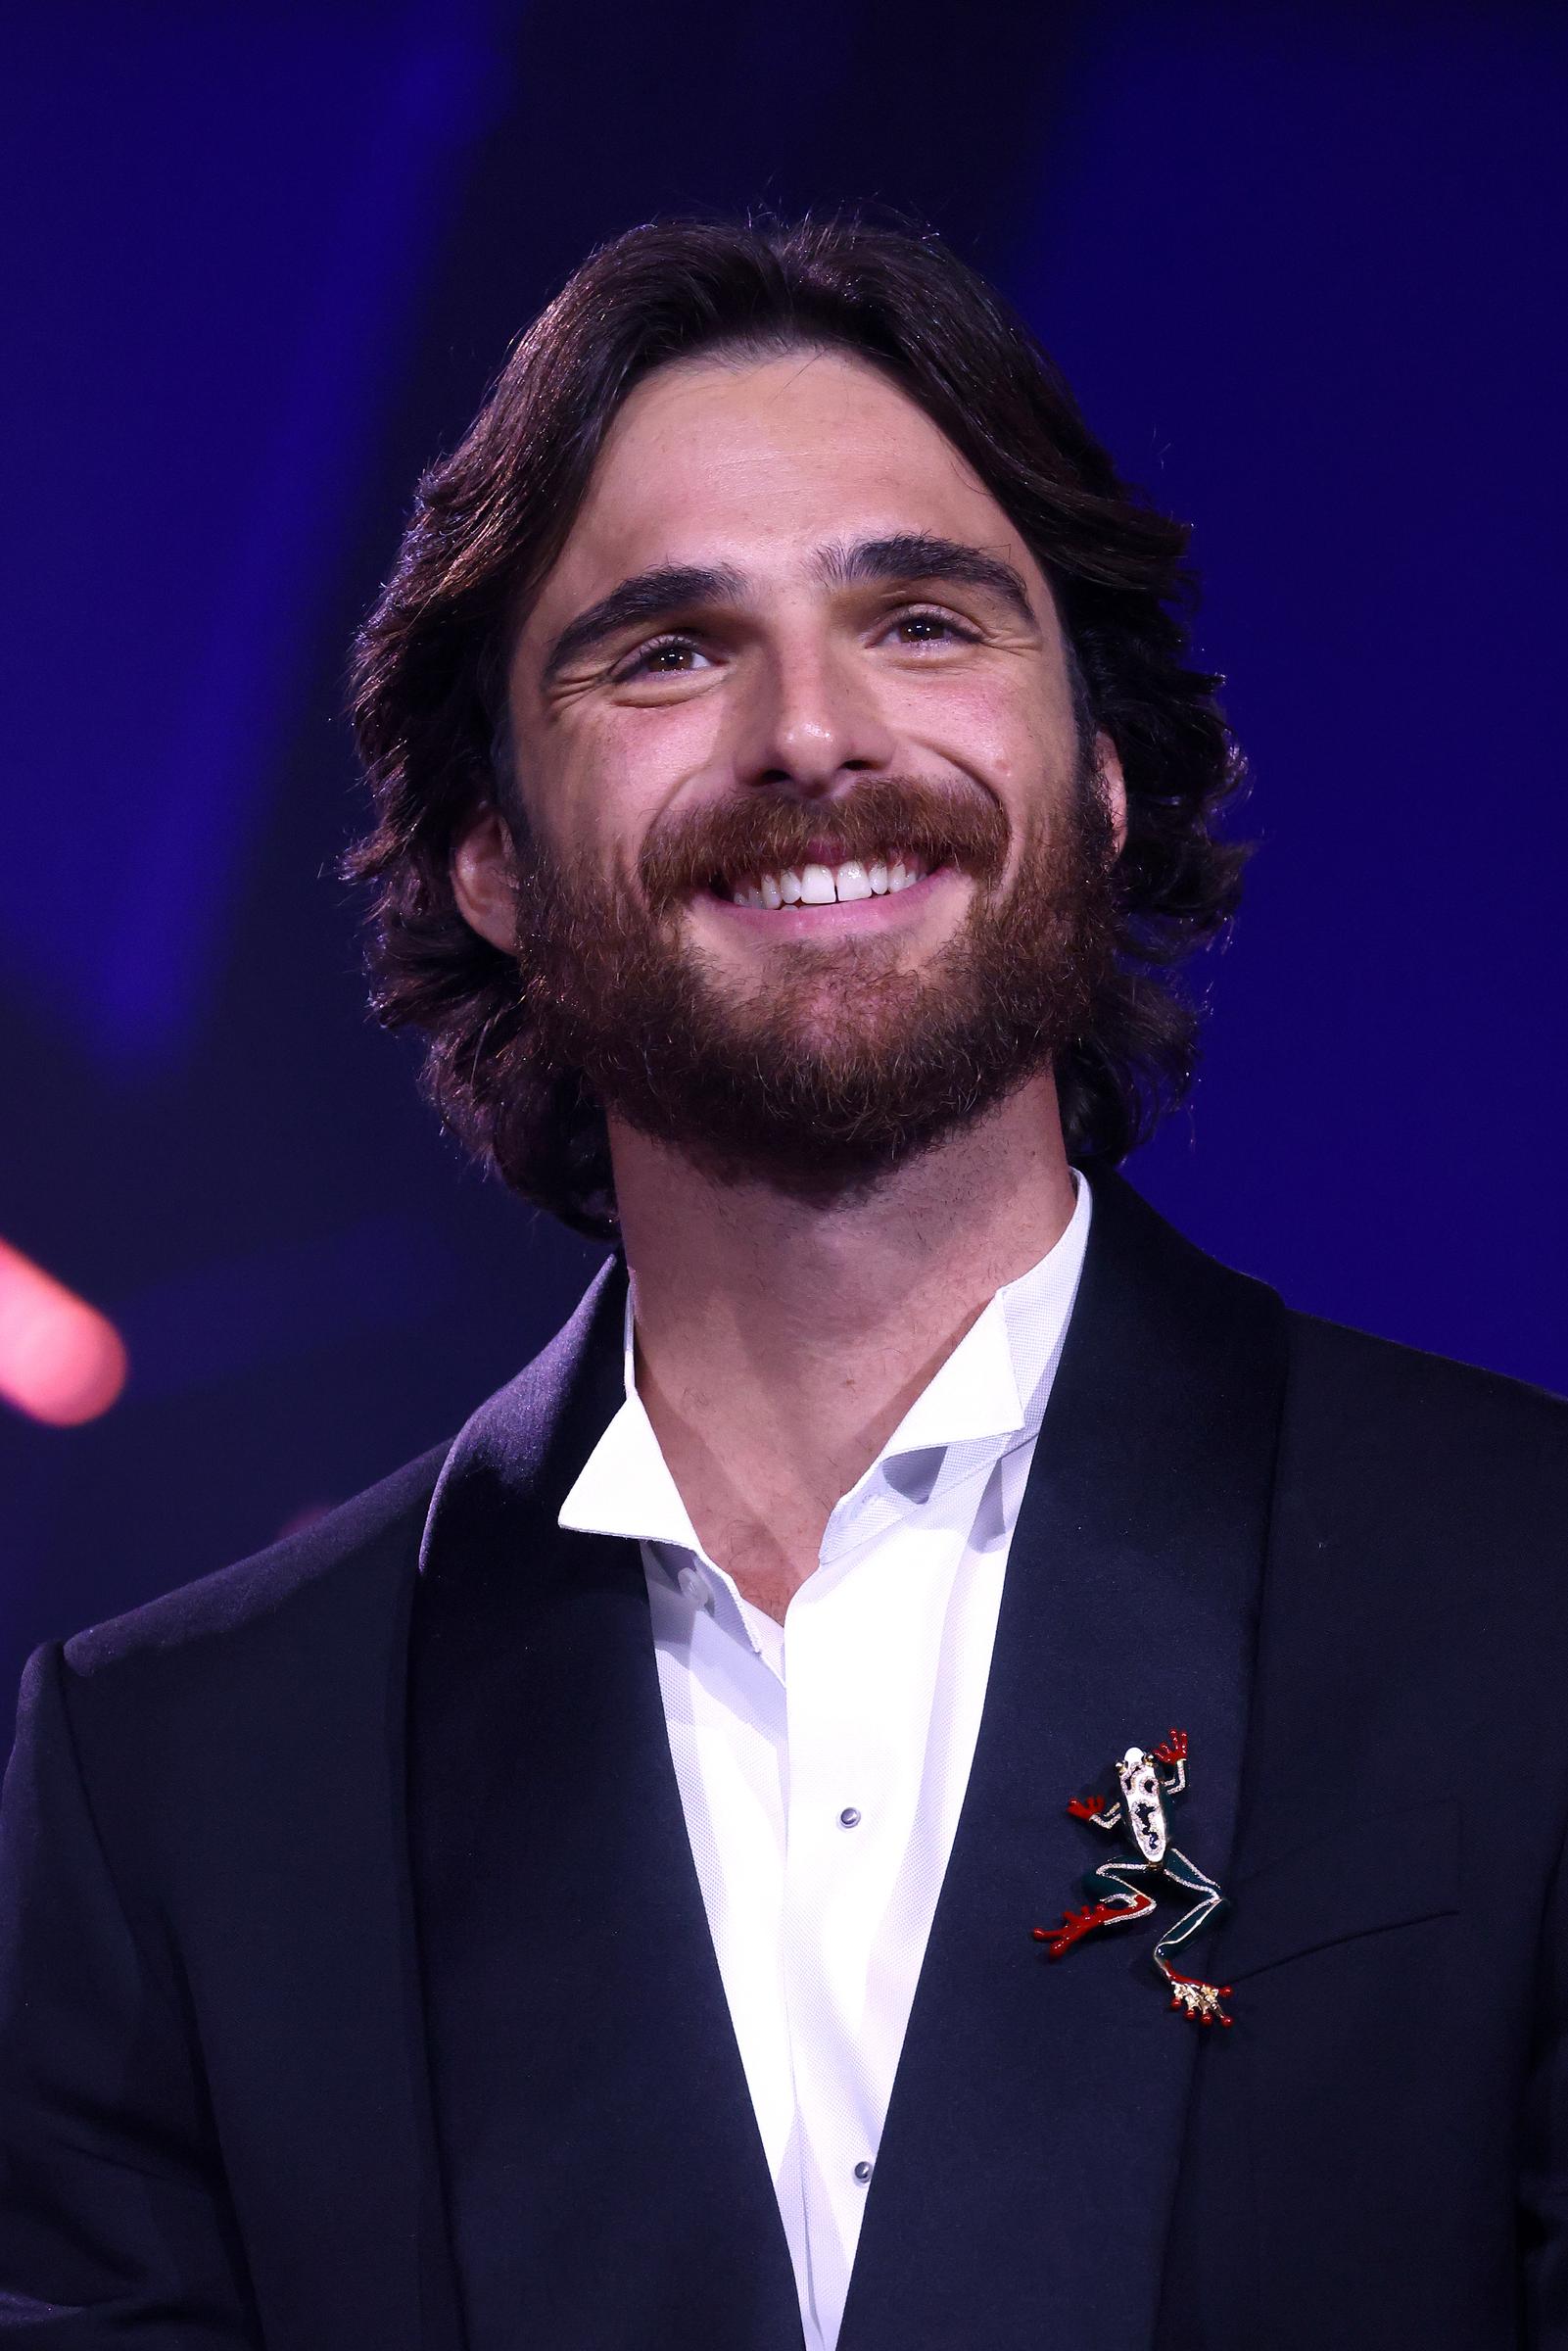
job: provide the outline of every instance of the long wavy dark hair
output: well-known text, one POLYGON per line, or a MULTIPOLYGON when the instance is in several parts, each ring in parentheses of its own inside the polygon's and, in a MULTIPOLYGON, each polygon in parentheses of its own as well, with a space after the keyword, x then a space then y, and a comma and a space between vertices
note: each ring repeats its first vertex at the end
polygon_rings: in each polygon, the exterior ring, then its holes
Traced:
POLYGON ((1052 587, 1075 668, 1080 723, 1111 737, 1120 756, 1128 796, 1128 840, 1116 869, 1117 963, 1055 1076, 1069 1157, 1119 1161, 1188 1090, 1196 1058, 1197 1015, 1174 968, 1224 927, 1238 900, 1245 848, 1218 836, 1218 820, 1242 782, 1242 763, 1213 696, 1221 680, 1188 665, 1186 530, 1121 480, 1048 356, 988 284, 934 240, 850 218, 770 225, 681 221, 638 227, 592 256, 521 338, 465 439, 423 477, 390 580, 355 643, 352 711, 376 821, 346 860, 346 874, 371 887, 368 954, 374 1007, 385 1024, 425 1033, 425 1086, 451 1128, 516 1190, 596 1238, 614 1233, 613 1190, 602 1111, 578 1074, 539 1066, 512 960, 474 934, 456 908, 449 870, 453 841, 485 803, 519 817, 503 766, 503 681, 508 639, 568 536, 609 426, 632 388, 657 366, 703 353, 831 348, 861 357, 897 384, 954 443, 1027 543, 1052 587))

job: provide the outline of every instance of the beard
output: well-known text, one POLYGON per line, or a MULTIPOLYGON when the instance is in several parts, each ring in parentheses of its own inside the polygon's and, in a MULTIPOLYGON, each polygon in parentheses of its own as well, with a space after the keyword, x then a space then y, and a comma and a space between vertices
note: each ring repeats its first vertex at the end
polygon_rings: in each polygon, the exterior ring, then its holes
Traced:
POLYGON ((1032 828, 1004 890, 1010 821, 989 794, 903 779, 872 778, 838 800, 812 803, 764 796, 688 812, 649 832, 635 883, 562 860, 519 827, 519 964, 531 1092, 612 1114, 724 1184, 751 1181, 819 1204, 867 1191, 896 1169, 985 1115, 1049 1066, 1084 1028, 1115 964, 1114 843, 1110 816, 1086 746, 1058 829, 1032 828), (896 851, 931 870, 947 865, 973 880, 972 901, 954 936, 912 969, 899 931, 767 945, 757 934, 754 979, 744 984, 681 933, 690 900, 731 878, 896 851))

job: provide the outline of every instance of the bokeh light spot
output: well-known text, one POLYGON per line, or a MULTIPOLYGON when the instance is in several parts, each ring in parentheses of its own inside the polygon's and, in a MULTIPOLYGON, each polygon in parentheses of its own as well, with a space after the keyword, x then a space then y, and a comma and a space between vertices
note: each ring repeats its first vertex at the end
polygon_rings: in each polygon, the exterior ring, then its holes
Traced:
POLYGON ((108 1319, 12 1246, 0 1240, 0 1397, 30 1417, 53 1426, 75 1426, 99 1416, 119 1399, 126 1380, 127 1359, 123 1341, 108 1319))

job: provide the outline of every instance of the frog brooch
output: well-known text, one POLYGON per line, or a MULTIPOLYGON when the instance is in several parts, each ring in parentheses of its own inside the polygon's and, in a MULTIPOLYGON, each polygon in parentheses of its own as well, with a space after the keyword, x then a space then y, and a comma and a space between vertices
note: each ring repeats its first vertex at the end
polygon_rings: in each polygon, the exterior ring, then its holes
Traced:
POLYGON ((1155 1911, 1159 1894, 1174 1898, 1185 1906, 1154 1946, 1153 1959, 1172 1991, 1171 2008, 1203 2026, 1233 2024, 1222 2004, 1231 1988, 1183 1975, 1171 1963, 1171 1956, 1229 1907, 1221 1889, 1171 1842, 1166 1806, 1186 1789, 1188 1745, 1185 1733, 1174 1729, 1150 1752, 1131 1746, 1113 1769, 1119 1794, 1114 1801, 1099 1794, 1070 1799, 1067 1810, 1109 1836, 1117 1834, 1131 1849, 1107 1860, 1086 1874, 1080 1885, 1089 1899, 1081 1909, 1065 1911, 1059 1928, 1034 1928, 1031 1939, 1047 1945, 1050 1959, 1060 1959, 1074 1943, 1103 1929, 1131 1924, 1155 1911))

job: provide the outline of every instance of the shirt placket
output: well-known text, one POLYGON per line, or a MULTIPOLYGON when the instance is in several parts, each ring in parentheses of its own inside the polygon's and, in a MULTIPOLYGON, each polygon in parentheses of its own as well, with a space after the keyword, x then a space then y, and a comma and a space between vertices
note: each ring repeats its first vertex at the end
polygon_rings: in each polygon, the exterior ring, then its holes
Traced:
POLYGON ((784 1979, 793 2058, 799 2183, 810 2268, 812 2308, 826 2345, 835 2336, 877 2151, 879 2105, 861 2064, 860 2039, 875 1935, 907 1833, 907 1790, 900 1787, 895 1744, 885 1710, 886 1681, 874 1596, 842 1554, 855 1532, 852 1519, 831 1523, 823 1569, 792 1603, 786 1622, 784 1660, 788 1727, 784 1979), (840 1548, 835 1564, 828 1555, 835 1536, 840 1548))

